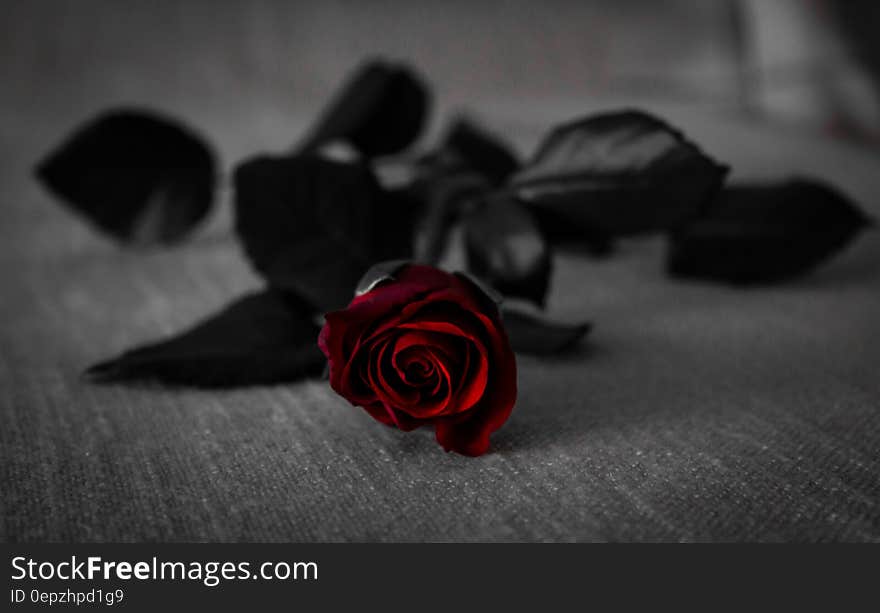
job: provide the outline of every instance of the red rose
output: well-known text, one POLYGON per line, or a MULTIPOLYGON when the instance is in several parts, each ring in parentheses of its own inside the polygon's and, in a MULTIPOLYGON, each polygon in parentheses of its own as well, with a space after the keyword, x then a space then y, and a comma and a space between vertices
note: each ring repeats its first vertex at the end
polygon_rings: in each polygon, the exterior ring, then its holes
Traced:
POLYGON ((488 450, 490 434, 499 428, 508 418, 516 399, 516 362, 495 303, 475 285, 465 278, 424 265, 407 265, 393 273, 393 277, 354 299, 345 310, 328 313, 318 341, 330 364, 330 384, 336 392, 384 424, 406 431, 433 424, 437 440, 444 449, 472 456, 479 456, 488 450))

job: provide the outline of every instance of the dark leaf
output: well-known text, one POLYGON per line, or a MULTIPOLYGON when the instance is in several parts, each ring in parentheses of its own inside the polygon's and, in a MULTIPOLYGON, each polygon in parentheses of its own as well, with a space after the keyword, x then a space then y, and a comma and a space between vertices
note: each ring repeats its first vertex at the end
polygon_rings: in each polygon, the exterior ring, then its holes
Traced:
POLYGON ((420 180, 409 190, 415 200, 421 202, 421 217, 416 223, 414 247, 415 253, 414 259, 419 262, 436 265, 442 257, 454 224, 490 190, 490 186, 483 176, 468 170, 456 170, 445 174, 441 173, 431 174, 420 180))
POLYGON ((453 272, 453 274, 468 282, 488 298, 490 302, 494 303, 497 306, 503 302, 503 296, 497 291, 482 280, 468 272, 460 271, 453 272))
POLYGON ((93 366, 84 373, 87 378, 96 382, 110 382, 136 380, 155 380, 166 383, 199 387, 228 387, 286 382, 321 374, 326 360, 317 345, 319 329, 307 311, 278 292, 268 290, 244 296, 184 333, 163 341, 128 351, 116 358, 93 366))
POLYGON ((395 279, 395 274, 410 262, 407 260, 391 260, 378 263, 369 268, 360 279, 355 290, 355 295, 360 296, 367 293, 383 282, 395 279))
POLYGON ((527 299, 539 305, 544 305, 552 270, 552 253, 528 210, 513 198, 501 196, 483 198, 463 219, 465 245, 469 270, 492 286, 504 295, 527 299))
POLYGON ((465 119, 459 119, 452 125, 442 145, 441 149, 458 157, 465 166, 484 176, 494 185, 500 185, 520 167, 519 160, 509 147, 494 136, 465 119))
POLYGON ((692 222, 671 236, 667 263, 669 272, 675 276, 705 278, 737 283, 756 283, 777 281, 808 271, 849 243, 859 231, 871 222, 850 200, 829 186, 812 180, 796 179, 775 185, 730 187, 722 190, 704 217, 692 222))
POLYGON ((315 126, 301 150, 312 151, 332 141, 341 140, 348 142, 367 158, 397 153, 411 145, 419 136, 427 117, 430 97, 426 87, 416 75, 405 66, 381 61, 372 61, 360 67, 345 85, 315 126))
POLYGON ((205 142, 186 127, 168 119, 149 113, 133 110, 116 110, 102 114, 82 127, 38 165, 36 173, 45 185, 71 207, 91 220, 94 224, 120 241, 145 245, 178 241, 206 216, 212 204, 216 171, 214 156, 205 142))
POLYGON ((360 277, 373 263, 387 259, 406 258, 411 254, 412 220, 410 215, 385 198, 368 166, 360 163, 340 163, 309 155, 286 157, 259 157, 241 164, 235 171, 236 229, 253 264, 272 286, 292 291, 323 312, 342 308, 350 302, 360 277))
POLYGON ((538 355, 547 355, 560 352, 572 347, 591 330, 592 324, 585 322, 578 324, 570 324, 550 321, 540 316, 516 309, 509 305, 505 305, 501 308, 504 323, 512 348, 517 352, 538 355))
POLYGON ((557 127, 543 143, 532 160, 511 179, 512 192, 519 198, 529 204, 551 241, 594 241, 598 238, 672 229, 700 213, 718 190, 728 169, 712 160, 678 131, 655 117, 636 111, 624 111, 591 116, 557 127))

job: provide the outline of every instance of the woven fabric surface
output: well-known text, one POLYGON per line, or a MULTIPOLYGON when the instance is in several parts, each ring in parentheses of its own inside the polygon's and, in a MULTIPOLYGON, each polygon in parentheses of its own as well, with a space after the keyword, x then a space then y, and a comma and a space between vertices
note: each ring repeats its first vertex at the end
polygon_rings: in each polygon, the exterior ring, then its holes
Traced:
MULTIPOLYGON (((95 386, 79 379, 82 368, 134 345, 179 331, 258 283, 229 230, 228 211, 218 214, 192 242, 166 251, 121 251, 60 206, 31 179, 30 166, 70 124, 74 113, 45 118, 22 111, 23 121, 5 121, 0 150, 0 279, 0 538, 7 541, 692 540, 879 540, 880 527, 880 237, 871 233, 813 275, 785 285, 749 290, 669 280, 662 270, 664 243, 659 239, 624 242, 614 258, 599 261, 562 255, 554 275, 549 310, 561 318, 590 318, 597 327, 581 349, 552 359, 519 358, 519 400, 511 420, 494 436, 492 453, 476 460, 442 452, 428 431, 403 434, 380 425, 333 393, 324 381, 226 391, 203 391, 144 385, 95 386)), ((732 163, 741 177, 811 172, 836 182, 877 216, 880 176, 876 154, 718 117, 666 112, 717 157, 732 163)), ((262 108, 249 133, 231 110, 205 110, 200 124, 219 137, 227 160, 251 151, 262 134, 271 144, 279 110, 262 108)), ((527 148, 551 121, 570 115, 577 104, 543 102, 515 108, 496 105, 501 121, 529 109, 531 122, 510 121, 510 132, 527 148)))

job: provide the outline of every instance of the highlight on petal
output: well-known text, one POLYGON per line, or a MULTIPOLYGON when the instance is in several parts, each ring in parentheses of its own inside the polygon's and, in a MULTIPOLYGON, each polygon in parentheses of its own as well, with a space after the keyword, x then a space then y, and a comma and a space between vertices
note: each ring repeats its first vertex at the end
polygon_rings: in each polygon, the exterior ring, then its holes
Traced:
POLYGON ((409 264, 409 260, 390 260, 375 264, 366 271, 358 282, 354 292, 355 296, 361 296, 366 294, 377 287, 381 283, 394 280, 397 273, 403 268, 409 264))

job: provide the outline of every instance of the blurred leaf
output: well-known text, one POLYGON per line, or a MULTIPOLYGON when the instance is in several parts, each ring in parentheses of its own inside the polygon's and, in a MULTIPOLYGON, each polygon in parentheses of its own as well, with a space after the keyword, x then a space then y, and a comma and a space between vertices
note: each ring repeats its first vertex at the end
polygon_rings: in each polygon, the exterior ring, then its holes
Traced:
POLYGON ((415 236, 415 252, 414 259, 419 262, 435 265, 440 261, 447 245, 452 228, 465 212, 475 205, 491 188, 483 176, 468 170, 455 170, 445 174, 439 172, 420 179, 409 191, 414 199, 421 203, 420 211, 421 215, 416 223, 415 236))
POLYGON ((756 283, 777 281, 806 272, 842 248, 870 223, 866 215, 844 196, 828 185, 805 179, 796 179, 776 185, 731 187, 722 190, 705 215, 689 224, 671 236, 667 263, 669 272, 675 276, 704 278, 737 283, 756 283))
POLYGON ((497 306, 503 302, 503 296, 496 290, 487 284, 481 279, 468 272, 462 271, 455 271, 453 274, 472 285, 489 299, 489 301, 497 306))
POLYGON ((228 387, 286 382, 322 373, 326 360, 317 345, 319 329, 303 306, 291 302, 279 292, 268 290, 240 297, 220 312, 206 319, 187 331, 166 340, 127 351, 116 358, 93 366, 84 373, 93 382, 111 382, 137 380, 154 380, 166 383, 199 387, 228 387))
POLYGON ((655 117, 636 111, 622 111, 590 116, 558 127, 545 140, 532 160, 511 179, 512 193, 528 204, 551 242, 594 240, 598 237, 608 237, 671 229, 700 213, 719 189, 727 170, 706 155, 678 131, 655 117))
POLYGON ((361 275, 376 261, 410 257, 413 219, 405 204, 390 199, 380 190, 370 169, 365 164, 336 162, 309 155, 287 157, 258 157, 242 163, 235 171, 235 187, 236 229, 253 264, 272 286, 294 292, 323 312, 342 308, 349 303, 361 275))
POLYGON ((468 120, 461 118, 454 122, 441 146, 442 150, 458 157, 464 166, 486 177, 491 184, 500 185, 520 167, 520 163, 517 157, 509 147, 496 137, 468 120))
POLYGON ((405 66, 381 61, 372 61, 361 66, 347 82, 323 114, 300 150, 307 153, 336 140, 347 141, 367 158, 397 153, 407 148, 418 138, 427 118, 431 95, 418 76, 405 66))
POLYGON ((501 310, 504 323, 512 348, 517 352, 538 355, 549 355, 569 349, 582 339, 592 329, 592 324, 585 322, 577 324, 570 324, 552 321, 541 316, 517 309, 511 305, 502 305, 501 310))
POLYGON ((539 231, 532 216, 524 206, 512 198, 501 196, 483 198, 463 219, 465 244, 469 270, 506 296, 524 298, 540 305, 544 304, 552 270, 552 254, 545 240, 539 231))
POLYGON ((144 245, 173 242, 181 239, 203 219, 211 208, 216 173, 214 157, 207 144, 185 126, 152 113, 125 109, 106 112, 82 126, 37 166, 36 173, 42 183, 73 209, 119 241, 144 245))

